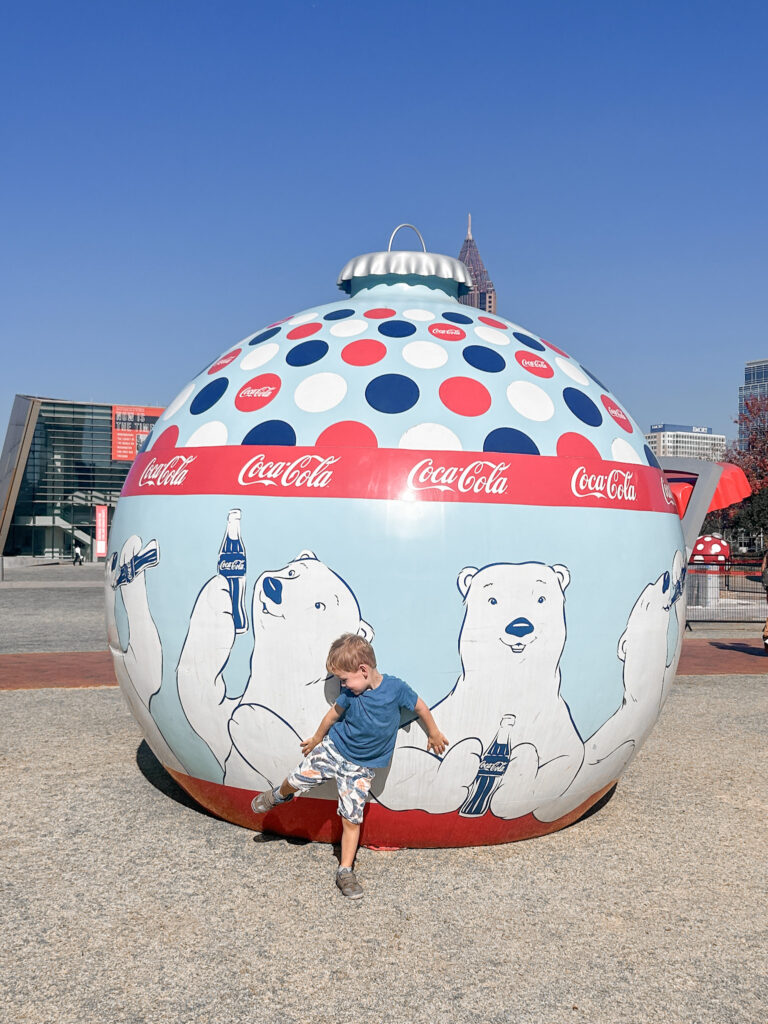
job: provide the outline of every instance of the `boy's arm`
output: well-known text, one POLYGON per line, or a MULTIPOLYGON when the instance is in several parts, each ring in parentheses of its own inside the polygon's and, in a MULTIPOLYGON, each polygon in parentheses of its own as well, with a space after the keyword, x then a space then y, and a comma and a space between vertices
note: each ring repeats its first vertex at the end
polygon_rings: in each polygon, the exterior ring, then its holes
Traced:
POLYGON ((423 723, 428 733, 428 740, 427 749, 432 751, 438 755, 442 755, 449 743, 448 739, 444 735, 437 726, 431 712, 425 703, 422 698, 418 698, 414 710, 423 723))
POLYGON ((301 750, 306 757, 314 747, 320 743, 334 723, 338 721, 343 713, 343 709, 338 705, 334 704, 325 715, 313 736, 301 742, 301 750))

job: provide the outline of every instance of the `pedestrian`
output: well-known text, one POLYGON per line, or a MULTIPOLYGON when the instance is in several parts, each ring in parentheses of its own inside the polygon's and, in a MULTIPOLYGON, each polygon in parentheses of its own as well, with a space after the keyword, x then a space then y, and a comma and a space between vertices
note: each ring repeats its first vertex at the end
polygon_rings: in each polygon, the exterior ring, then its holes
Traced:
POLYGON ((321 721, 314 735, 300 743, 304 759, 279 786, 258 795, 250 805, 256 814, 263 814, 333 777, 336 781, 338 792, 338 813, 342 821, 341 858, 335 882, 344 896, 354 899, 363 897, 363 890, 353 871, 365 803, 377 768, 385 767, 392 757, 401 720, 401 708, 414 712, 423 722, 428 734, 427 749, 441 756, 449 742, 438 728, 428 707, 408 684, 394 676, 380 673, 376 666, 376 657, 370 644, 360 636, 345 633, 331 645, 326 664, 329 673, 338 677, 342 687, 339 697, 321 721))
POLYGON ((76 543, 74 550, 74 565, 82 565, 83 561, 82 552, 80 546, 76 543))

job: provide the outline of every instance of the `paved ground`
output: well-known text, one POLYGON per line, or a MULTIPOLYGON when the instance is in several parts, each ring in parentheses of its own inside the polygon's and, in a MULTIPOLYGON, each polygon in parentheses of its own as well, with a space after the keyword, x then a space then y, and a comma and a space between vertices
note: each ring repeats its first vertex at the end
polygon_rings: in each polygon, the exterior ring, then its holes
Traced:
POLYGON ((103 651, 106 647, 103 604, 104 565, 75 566, 69 563, 61 565, 21 568, 6 568, 4 582, 0 583, 0 654, 22 652, 103 651))
MULTIPOLYGON (((377 1024, 426 1021, 624 1024, 765 1024, 767 1007, 765 877, 768 689, 760 658, 748 655, 752 673, 678 677, 661 722, 605 807, 565 832, 528 842, 476 850, 361 852, 358 865, 367 896, 358 904, 345 903, 331 884, 336 859, 330 847, 252 834, 200 812, 166 775, 149 752, 115 688, 0 691, 3 745, 0 757, 0 877, 4 941, 0 946, 0 1020, 15 1024, 181 1024, 207 1022, 234 1024, 377 1024)), ((7 636, 8 608, 0 603, 0 631, 7 636)), ((710 659, 731 655, 714 645, 710 659)), ((729 639, 745 644, 753 633, 729 639)))

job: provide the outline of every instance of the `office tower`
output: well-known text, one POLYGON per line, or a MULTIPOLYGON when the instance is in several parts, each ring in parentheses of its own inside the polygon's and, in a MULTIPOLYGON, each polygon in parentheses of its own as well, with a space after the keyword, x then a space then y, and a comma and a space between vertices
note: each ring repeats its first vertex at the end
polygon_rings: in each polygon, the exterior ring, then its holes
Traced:
POLYGON ((459 298, 460 303, 479 308, 490 313, 496 313, 496 293, 472 235, 471 214, 469 214, 467 234, 460 251, 459 258, 469 269, 474 285, 468 294, 459 298))
MULTIPOLYGON (((744 384, 739 387, 738 405, 740 418, 744 412, 747 400, 753 398, 768 398, 768 359, 760 359, 745 363, 744 384)), ((739 447, 746 448, 747 444, 747 433, 744 427, 739 425, 739 447)))
POLYGON ((649 433, 645 435, 646 441, 653 454, 658 457, 666 456, 696 458, 712 461, 718 461, 724 458, 726 446, 726 435, 714 434, 711 427, 661 423, 652 425, 649 433))

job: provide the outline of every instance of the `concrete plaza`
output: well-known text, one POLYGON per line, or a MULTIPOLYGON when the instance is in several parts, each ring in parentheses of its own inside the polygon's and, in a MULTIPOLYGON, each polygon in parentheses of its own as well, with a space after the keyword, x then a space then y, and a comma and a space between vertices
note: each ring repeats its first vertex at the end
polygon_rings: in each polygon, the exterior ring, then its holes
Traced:
MULTIPOLYGON (((679 676, 658 726, 606 805, 576 825, 549 837, 497 848, 359 853, 359 874, 367 895, 357 905, 343 900, 332 884, 337 856, 330 847, 247 832, 198 810, 154 760, 115 687, 12 689, 19 670, 0 672, 0 714, 2 722, 2 896, 4 941, 0 950, 0 1019, 11 1024, 89 1024, 93 1022, 267 1022, 319 1024, 442 1021, 622 1024, 762 1024, 768 1017, 765 913, 768 697, 764 669, 768 662, 750 638, 733 633, 708 647, 708 674, 679 676), (745 658, 736 675, 730 669, 734 651, 745 658)), ((0 655, 98 651, 101 645, 100 570, 67 566, 0 584, 0 655)))

